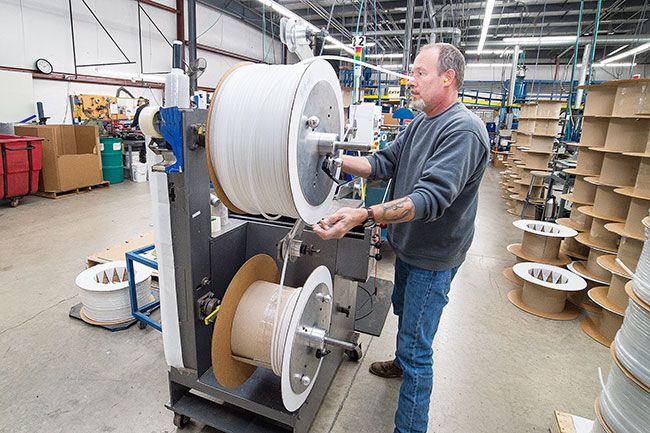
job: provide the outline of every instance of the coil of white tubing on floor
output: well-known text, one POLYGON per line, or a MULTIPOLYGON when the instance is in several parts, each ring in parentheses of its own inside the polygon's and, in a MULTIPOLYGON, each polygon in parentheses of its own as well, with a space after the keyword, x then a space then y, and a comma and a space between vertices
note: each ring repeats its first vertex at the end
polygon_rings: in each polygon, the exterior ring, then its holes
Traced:
MULTIPOLYGON (((115 261, 94 266, 85 270, 78 275, 75 282, 79 289, 79 294, 83 307, 83 311, 88 319, 102 323, 107 323, 123 321, 131 319, 131 304, 128 283, 128 274, 125 261, 115 261)), ((134 262, 134 271, 138 304, 143 305, 147 303, 150 293, 150 280, 152 269, 134 262)))
MULTIPOLYGON (((309 204, 301 189, 297 160, 308 156, 298 154, 299 133, 305 128, 306 116, 311 115, 303 111, 313 89, 317 86, 329 86, 328 93, 332 98, 331 107, 343 120, 342 97, 338 80, 331 66, 325 60, 317 60, 308 64, 278 65, 246 64, 234 69, 222 80, 215 93, 208 124, 208 141, 210 160, 221 188, 228 199, 236 208, 248 214, 260 214, 270 218, 279 215, 302 219, 309 224, 315 223, 328 214, 335 189, 333 182, 325 199, 317 205, 309 204)), ((343 127, 342 120, 336 131, 326 131, 338 134, 342 139, 343 127)))
POLYGON ((614 342, 617 356, 621 363, 640 381, 644 384, 650 387, 650 312, 639 305, 634 300, 630 300, 625 316, 623 324, 618 333, 614 342))
MULTIPOLYGON (((648 239, 650 235, 650 230, 646 225, 645 230, 646 241, 644 243, 634 275, 633 283, 635 291, 637 294, 645 303, 650 304, 650 243, 648 239)), ((643 220, 645 225, 647 218, 643 220)))
POLYGON ((615 362, 612 362, 609 377, 601 392, 599 400, 601 413, 608 427, 615 433, 646 433, 650 431, 650 394, 625 375, 615 362))

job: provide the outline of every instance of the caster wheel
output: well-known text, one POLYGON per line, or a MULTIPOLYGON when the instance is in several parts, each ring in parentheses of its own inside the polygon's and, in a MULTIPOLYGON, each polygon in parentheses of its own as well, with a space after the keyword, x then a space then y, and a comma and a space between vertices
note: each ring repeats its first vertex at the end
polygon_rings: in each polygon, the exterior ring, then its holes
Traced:
POLYGON ((10 203, 11 207, 16 208, 18 206, 19 202, 18 198, 13 198, 10 203))
POLYGON ((363 356, 363 352, 361 346, 362 345, 358 345, 356 349, 352 350, 346 350, 345 353, 349 360, 355 362, 359 362, 360 360, 363 356))
POLYGON ((142 321, 138 321, 138 328, 142 330, 143 330, 147 327, 147 323, 146 323, 142 321))
POLYGON ((182 429, 187 426, 190 420, 190 418, 184 415, 178 413, 174 413, 173 423, 178 429, 182 429))

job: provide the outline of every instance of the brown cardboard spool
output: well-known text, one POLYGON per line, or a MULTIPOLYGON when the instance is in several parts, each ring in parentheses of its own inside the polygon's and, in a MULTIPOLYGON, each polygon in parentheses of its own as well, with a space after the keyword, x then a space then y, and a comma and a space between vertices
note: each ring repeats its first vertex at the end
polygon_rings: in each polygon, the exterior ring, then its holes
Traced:
MULTIPOLYGON (((518 217, 523 216, 521 215, 523 208, 523 201, 518 198, 514 199, 512 195, 509 197, 513 200, 511 201, 512 207, 507 210, 507 212, 518 217)), ((523 217, 526 218, 534 218, 536 215, 536 209, 534 204, 529 204, 523 217)))
POLYGON ((580 234, 580 238, 575 240, 590 247, 612 252, 617 250, 620 237, 618 234, 612 232, 606 228, 607 221, 598 218, 594 218, 589 232, 584 232, 580 234))
POLYGON ((584 177, 577 176, 574 183, 573 194, 576 200, 573 200, 578 203, 593 204, 596 194, 597 186, 591 183, 586 181, 584 177))
POLYGON ((560 251, 569 256, 579 260, 587 260, 590 248, 578 242, 573 238, 565 238, 562 243, 560 251))
POLYGON ((626 278, 632 278, 616 261, 616 255, 605 254, 597 258, 597 264, 610 272, 610 273, 614 274, 619 275, 626 278))
POLYGON ((621 239, 617 253, 617 258, 626 266, 633 272, 636 272, 636 267, 639 260, 640 256, 643 246, 643 242, 632 238, 621 237, 621 239))
POLYGON ((593 205, 593 201, 585 201, 576 196, 573 192, 568 194, 561 194, 559 197, 564 200, 567 201, 580 205, 593 205))
POLYGON ((579 207, 579 211, 587 215, 612 222, 625 222, 627 215, 629 206, 630 198, 614 192, 614 188, 609 186, 598 185, 593 206, 587 206, 579 207))
POLYGON ((540 317, 553 320, 564 321, 575 320, 580 314, 577 308, 571 303, 565 303, 565 309, 558 313, 550 313, 527 305, 523 300, 523 289, 519 288, 511 291, 507 294, 509 301, 518 308, 530 314, 540 317))
POLYGON ((530 261, 550 264, 564 261, 566 256, 561 257, 559 252, 562 239, 566 237, 573 237, 578 234, 575 230, 554 223, 532 220, 518 220, 512 223, 524 232, 521 243, 519 247, 513 246, 510 251, 524 259, 530 261))
POLYGON ((596 151, 592 149, 585 148, 580 150, 576 168, 577 173, 587 173, 586 176, 599 176, 601 171, 604 155, 600 152, 596 151))
POLYGON ((557 121, 561 113, 562 107, 564 104, 564 102, 559 100, 540 100, 536 102, 537 108, 536 106, 535 118, 540 119, 552 119, 557 121))
POLYGON ((625 312, 626 307, 622 307, 610 301, 607 296, 608 286, 598 286, 589 290, 588 294, 592 301, 601 307, 609 311, 618 315, 623 316, 625 312))
POLYGON ((568 265, 569 269, 584 278, 590 280, 604 284, 609 284, 611 277, 611 273, 599 266, 597 260, 600 256, 609 253, 593 248, 590 251, 587 261, 575 261, 568 265))
POLYGON ((616 95, 613 102, 612 115, 622 117, 634 117, 647 110, 646 106, 647 100, 646 102, 647 83, 639 80, 639 81, 627 83, 621 83, 616 85, 616 95))
POLYGON ((618 330, 623 322, 623 316, 611 312, 606 309, 602 308, 599 314, 595 315, 592 317, 585 317, 581 322, 581 329, 593 339, 604 346, 609 347, 613 341, 618 330))
MULTIPOLYGON (((242 214, 246 213, 236 207, 228 198, 219 182, 216 171, 211 161, 210 146, 206 144, 205 148, 206 158, 209 176, 212 182, 215 192, 218 197, 226 207, 236 213, 242 214)), ((231 67, 223 74, 212 95, 216 95, 230 74, 240 67, 251 64, 251 62, 241 62, 231 67)), ((208 116, 206 125, 210 125, 211 123, 210 119, 214 110, 215 110, 217 98, 213 98, 208 109, 208 116)), ((210 128, 207 128, 206 133, 206 143, 210 143, 210 128)))
POLYGON ((555 259, 541 259, 527 255, 523 250, 521 244, 517 243, 515 244, 511 244, 507 246, 507 250, 512 254, 521 259, 527 261, 540 263, 557 266, 564 266, 572 261, 571 260, 570 257, 558 252, 558 257, 555 259))
POLYGON ((617 193, 626 195, 632 197, 642 199, 650 200, 650 152, 647 157, 641 158, 639 168, 635 182, 634 187, 626 187, 616 191, 617 193))
POLYGON ((607 85, 593 85, 586 87, 589 91, 589 96, 585 103, 584 116, 610 116, 613 110, 616 92, 616 87, 607 85))
POLYGON ((523 288, 508 292, 508 299, 516 306, 526 312, 541 317, 554 320, 573 320, 580 314, 573 305, 566 302, 568 292, 583 290, 586 286, 586 282, 581 278, 562 268, 536 263, 518 263, 512 267, 515 275, 524 280, 523 288))
POLYGON ((647 121, 633 118, 613 118, 609 120, 608 130, 604 146, 597 149, 600 151, 621 153, 624 152, 645 152, 648 141, 650 129, 647 121))
POLYGON ((528 149, 534 151, 548 152, 552 152, 555 140, 555 138, 546 136, 534 135, 528 135, 530 138, 529 144, 527 144, 528 149))
POLYGON ((599 178, 601 184, 620 187, 634 186, 638 172, 641 159, 616 153, 605 153, 601 171, 599 178))
POLYGON ((589 287, 587 289, 577 292, 572 292, 567 295, 567 301, 571 303, 579 309, 583 310, 588 313, 594 314, 598 314, 601 307, 596 304, 590 299, 588 295, 589 287))
POLYGON ((625 287, 626 283, 630 281, 630 279, 616 274, 612 274, 612 278, 610 282, 607 292, 607 300, 614 305, 619 307, 621 311, 621 315, 627 307, 629 301, 629 297, 625 291, 625 287))
POLYGON ((635 303, 643 308, 649 313, 650 313, 650 304, 647 303, 638 296, 634 289, 634 286, 633 281, 628 281, 625 285, 625 289, 626 293, 635 303))
POLYGON ((506 279, 516 285, 521 286, 522 286, 524 282, 525 281, 520 278, 513 272, 512 267, 508 267, 503 269, 502 274, 506 279))
POLYGON ((551 159, 552 155, 551 153, 544 153, 528 150, 524 154, 524 162, 526 168, 530 168, 536 170, 548 170, 548 165, 551 159))
MULTIPOLYGON (((613 224, 612 230, 621 236, 630 237, 641 241, 645 240, 645 229, 642 220, 648 216, 648 211, 650 208, 650 201, 648 200, 636 198, 630 198, 630 202, 626 219, 624 224, 613 224)), ((616 191, 621 191, 617 189, 616 191)))
POLYGON ((215 377, 220 384, 228 388, 235 388, 244 383, 255 371, 257 367, 238 360, 233 357, 231 344, 232 338, 232 324, 240 300, 250 285, 256 281, 265 281, 279 284, 280 276, 276 263, 270 256, 263 254, 258 254, 247 261, 237 272, 230 283, 221 304, 215 323, 213 332, 211 356, 213 369, 215 377))
POLYGON ((609 118, 599 118, 587 117, 583 119, 583 125, 580 143, 580 147, 600 147, 604 146, 607 135, 607 131, 609 126, 609 118))
POLYGON ((595 402, 595 408, 596 418, 595 422, 599 423, 602 428, 605 432, 606 433, 614 433, 603 418, 600 407, 599 398, 597 398, 595 402))

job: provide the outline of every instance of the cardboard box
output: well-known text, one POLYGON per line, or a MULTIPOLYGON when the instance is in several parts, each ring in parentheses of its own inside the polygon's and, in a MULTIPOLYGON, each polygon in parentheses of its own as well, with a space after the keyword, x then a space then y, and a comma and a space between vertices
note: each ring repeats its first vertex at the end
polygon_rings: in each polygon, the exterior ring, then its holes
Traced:
POLYGON ((383 123, 386 125, 399 125, 399 119, 393 118, 392 113, 383 113, 383 123))
POLYGON ((42 184, 38 189, 48 192, 60 192, 88 186, 97 185, 103 182, 101 157, 99 151, 99 140, 97 126, 58 125, 29 125, 27 126, 16 126, 16 135, 22 135, 43 137, 42 180, 42 184))
POLYGON ((554 411, 549 431, 552 433, 591 433, 594 422, 588 419, 562 412, 554 411))

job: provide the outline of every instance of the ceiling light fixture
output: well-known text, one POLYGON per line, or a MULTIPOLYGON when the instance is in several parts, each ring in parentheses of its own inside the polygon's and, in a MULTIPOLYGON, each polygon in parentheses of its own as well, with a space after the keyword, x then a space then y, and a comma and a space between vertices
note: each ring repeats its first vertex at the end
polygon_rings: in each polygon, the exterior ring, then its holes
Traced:
POLYGON ((601 60, 599 64, 604 65, 612 63, 623 58, 631 56, 642 52, 650 49, 650 42, 646 42, 648 43, 643 44, 632 49, 628 50, 616 55, 601 60))
POLYGON ((495 0, 487 0, 482 29, 480 38, 477 50, 479 54, 483 51, 483 48, 487 37, 487 33, 489 29, 489 26, 495 2, 495 0))

